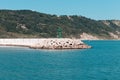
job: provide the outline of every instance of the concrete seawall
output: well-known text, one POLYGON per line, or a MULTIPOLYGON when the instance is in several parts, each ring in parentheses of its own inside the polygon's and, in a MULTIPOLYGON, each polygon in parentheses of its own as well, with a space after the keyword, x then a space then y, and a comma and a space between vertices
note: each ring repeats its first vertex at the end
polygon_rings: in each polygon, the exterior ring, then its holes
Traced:
POLYGON ((35 38, 36 39, 32 38, 28 39, 24 38, 26 39, 16 38, 18 39, 0 39, 0 46, 23 46, 32 48, 37 49, 84 49, 89 48, 91 47, 83 43, 80 39, 76 39, 62 38, 37 38, 39 39, 35 38))

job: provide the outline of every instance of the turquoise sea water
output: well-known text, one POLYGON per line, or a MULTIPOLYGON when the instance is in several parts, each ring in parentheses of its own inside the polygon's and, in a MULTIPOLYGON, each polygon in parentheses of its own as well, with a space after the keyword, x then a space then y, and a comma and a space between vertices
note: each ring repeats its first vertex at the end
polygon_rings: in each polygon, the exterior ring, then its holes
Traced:
POLYGON ((120 41, 86 41, 84 42, 92 46, 94 48, 82 50, 36 50, 27 48, 15 47, 0 47, 0 80, 120 80, 120 41))

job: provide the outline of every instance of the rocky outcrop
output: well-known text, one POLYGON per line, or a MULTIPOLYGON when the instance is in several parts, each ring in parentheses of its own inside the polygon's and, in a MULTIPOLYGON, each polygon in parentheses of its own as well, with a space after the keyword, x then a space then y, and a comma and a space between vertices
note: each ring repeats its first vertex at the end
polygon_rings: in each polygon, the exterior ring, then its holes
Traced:
POLYGON ((45 38, 43 39, 0 39, 0 45, 5 46, 25 46, 30 48, 39 49, 82 49, 91 48, 91 47, 83 43, 80 39, 76 39, 62 38, 58 39, 60 38, 47 38, 49 39, 45 38))

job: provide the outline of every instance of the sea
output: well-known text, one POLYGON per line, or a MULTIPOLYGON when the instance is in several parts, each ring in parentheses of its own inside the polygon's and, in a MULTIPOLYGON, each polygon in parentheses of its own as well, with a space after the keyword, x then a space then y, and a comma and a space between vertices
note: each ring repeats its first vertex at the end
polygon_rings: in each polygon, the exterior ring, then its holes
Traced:
POLYGON ((70 50, 72 49, 66 50, 45 50, 35 49, 31 49, 24 47, 5 47, 1 46, 0 49, 0 80, 120 80, 120 41, 116 40, 96 40, 91 41, 84 41, 84 42, 93 47, 90 49, 78 49, 70 50))

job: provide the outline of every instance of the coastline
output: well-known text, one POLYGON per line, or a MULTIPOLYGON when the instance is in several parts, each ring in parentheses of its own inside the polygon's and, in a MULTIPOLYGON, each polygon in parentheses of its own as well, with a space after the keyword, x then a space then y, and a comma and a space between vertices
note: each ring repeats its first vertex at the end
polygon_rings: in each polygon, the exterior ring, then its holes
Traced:
POLYGON ((14 39, 0 39, 0 46, 14 46, 27 47, 35 49, 82 49, 91 48, 91 46, 89 46, 83 43, 80 39, 76 39, 64 38, 18 38, 14 39))

